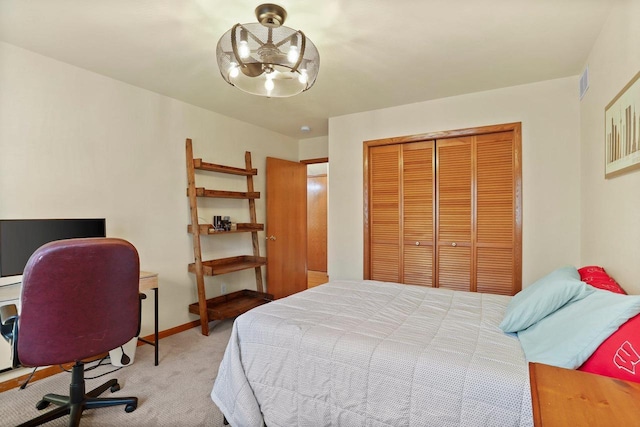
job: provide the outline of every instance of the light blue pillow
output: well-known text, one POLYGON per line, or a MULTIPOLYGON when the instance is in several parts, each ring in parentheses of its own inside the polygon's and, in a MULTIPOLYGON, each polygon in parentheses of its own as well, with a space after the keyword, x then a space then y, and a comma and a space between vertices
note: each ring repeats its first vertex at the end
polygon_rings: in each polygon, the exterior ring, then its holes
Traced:
POLYGON ((602 290, 596 290, 591 294, 580 300, 567 305, 525 330, 518 332, 518 336, 528 362, 538 362, 560 367, 575 369, 582 365, 601 344, 605 340, 630 318, 640 313, 640 295, 624 295, 602 290))
POLYGON ((580 275, 574 266, 566 266, 555 270, 522 290, 510 300, 500 327, 505 332, 517 332, 525 329, 552 313, 569 302, 580 300, 596 290, 580 281, 580 275))

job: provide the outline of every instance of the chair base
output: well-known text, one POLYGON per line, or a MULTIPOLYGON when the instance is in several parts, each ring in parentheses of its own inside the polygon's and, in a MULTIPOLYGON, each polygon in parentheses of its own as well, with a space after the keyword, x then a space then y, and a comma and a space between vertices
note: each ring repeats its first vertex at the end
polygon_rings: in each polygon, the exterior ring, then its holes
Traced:
POLYGON ((70 385, 70 392, 69 396, 54 394, 47 394, 36 404, 36 408, 40 410, 44 409, 52 403, 60 406, 38 417, 19 425, 18 427, 26 427, 37 426, 61 417, 70 413, 69 426, 73 427, 79 426, 81 415, 84 410, 119 405, 125 405, 125 412, 133 412, 137 407, 138 400, 137 397, 124 397, 102 398, 97 397, 109 388, 111 392, 119 391, 120 387, 116 379, 112 379, 85 394, 84 373, 84 364, 77 361, 72 370, 72 381, 70 385))

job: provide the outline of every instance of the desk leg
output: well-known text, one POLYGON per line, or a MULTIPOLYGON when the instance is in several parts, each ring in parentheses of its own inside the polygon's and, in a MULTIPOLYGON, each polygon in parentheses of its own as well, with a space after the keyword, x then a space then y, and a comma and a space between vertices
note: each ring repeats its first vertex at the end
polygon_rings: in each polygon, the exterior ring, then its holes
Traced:
MULTIPOLYGON (((154 346, 155 360, 155 366, 158 366, 159 362, 159 326, 158 299, 158 288, 152 288, 154 292, 154 342, 150 341, 141 337, 137 338, 143 342, 154 346)), ((141 300, 146 298, 146 294, 142 293, 140 295, 141 300)), ((140 330, 138 330, 139 335, 140 330)))
POLYGON ((158 366, 159 354, 159 325, 158 302, 158 288, 153 288, 154 292, 154 311, 155 321, 154 338, 155 362, 155 366, 158 366))

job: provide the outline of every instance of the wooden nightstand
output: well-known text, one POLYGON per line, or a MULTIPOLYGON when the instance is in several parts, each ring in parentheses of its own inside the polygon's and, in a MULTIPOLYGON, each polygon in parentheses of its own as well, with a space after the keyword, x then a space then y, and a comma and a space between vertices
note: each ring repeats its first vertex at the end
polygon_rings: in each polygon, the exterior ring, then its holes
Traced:
POLYGON ((575 370, 565 369, 537 363, 529 363, 534 426, 554 427, 565 426, 569 427, 586 426, 640 426, 640 383, 629 382, 575 370))

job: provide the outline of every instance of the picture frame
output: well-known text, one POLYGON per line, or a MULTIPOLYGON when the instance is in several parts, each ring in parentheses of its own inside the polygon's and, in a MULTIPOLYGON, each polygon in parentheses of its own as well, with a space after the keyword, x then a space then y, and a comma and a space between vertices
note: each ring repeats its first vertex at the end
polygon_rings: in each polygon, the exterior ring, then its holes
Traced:
POLYGON ((640 168, 640 73, 639 71, 605 108, 605 180, 640 168))

